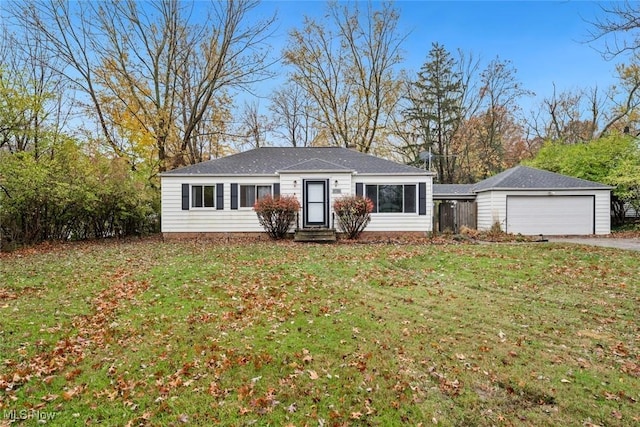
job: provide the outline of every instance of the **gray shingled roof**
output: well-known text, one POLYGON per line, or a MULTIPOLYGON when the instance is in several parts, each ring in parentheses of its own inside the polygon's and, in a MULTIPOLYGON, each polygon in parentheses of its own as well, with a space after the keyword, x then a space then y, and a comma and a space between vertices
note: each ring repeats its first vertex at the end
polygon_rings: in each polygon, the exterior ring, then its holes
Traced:
POLYGON ((475 184, 433 184, 433 195, 434 199, 471 199, 475 198, 475 193, 473 193, 473 188, 475 184))
POLYGON ((552 190, 575 189, 610 189, 611 187, 603 184, 547 171, 530 167, 519 165, 480 182, 473 187, 474 193, 493 190, 552 190))
POLYGON ((433 199, 464 199, 481 192, 495 190, 549 190, 584 189, 610 189, 611 187, 603 184, 525 166, 520 165, 475 184, 433 184, 433 199))
POLYGON ((280 170, 279 172, 298 172, 302 171, 307 172, 311 171, 318 172, 353 172, 353 169, 323 160, 315 158, 313 158, 287 167, 280 170))
POLYGON ((404 175, 432 175, 432 173, 416 167, 401 164, 345 148, 333 147, 263 147, 220 158, 164 172, 162 176, 199 175, 274 175, 279 172, 306 171, 354 171, 359 174, 404 175))

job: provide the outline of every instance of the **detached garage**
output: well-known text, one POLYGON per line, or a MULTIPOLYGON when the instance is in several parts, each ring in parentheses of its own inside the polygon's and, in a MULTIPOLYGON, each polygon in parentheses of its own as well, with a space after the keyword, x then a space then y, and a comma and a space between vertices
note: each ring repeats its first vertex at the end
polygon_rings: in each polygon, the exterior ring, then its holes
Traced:
POLYGON ((505 232, 516 234, 531 235, 575 235, 610 234, 610 195, 611 187, 601 184, 524 166, 517 166, 474 185, 472 191, 476 195, 477 209, 477 229, 488 230, 497 222, 505 232))

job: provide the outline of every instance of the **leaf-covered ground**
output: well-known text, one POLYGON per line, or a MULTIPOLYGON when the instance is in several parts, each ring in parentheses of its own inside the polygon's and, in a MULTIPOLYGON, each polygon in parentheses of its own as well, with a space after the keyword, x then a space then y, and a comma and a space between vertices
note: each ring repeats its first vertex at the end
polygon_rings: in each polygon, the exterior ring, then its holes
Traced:
POLYGON ((15 423, 63 425, 271 425, 275 426, 452 425, 586 425, 628 426, 640 423, 640 290, 639 253, 570 245, 534 243, 469 244, 358 244, 312 245, 288 243, 227 244, 147 241, 47 246, 0 256, 0 425, 15 423))

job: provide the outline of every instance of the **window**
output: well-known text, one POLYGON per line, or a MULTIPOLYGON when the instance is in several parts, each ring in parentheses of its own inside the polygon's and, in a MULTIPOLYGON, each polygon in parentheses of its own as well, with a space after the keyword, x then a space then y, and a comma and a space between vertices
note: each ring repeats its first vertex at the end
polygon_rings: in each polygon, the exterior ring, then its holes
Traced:
POLYGON ((253 207, 256 201, 266 196, 271 195, 271 185, 240 185, 240 207, 253 207))
POLYGON ((416 185, 366 185, 366 196, 373 201, 374 207, 373 212, 386 213, 416 213, 416 185))
POLYGON ((191 206, 195 208, 210 207, 214 207, 215 195, 215 187, 212 185, 191 185, 191 206))

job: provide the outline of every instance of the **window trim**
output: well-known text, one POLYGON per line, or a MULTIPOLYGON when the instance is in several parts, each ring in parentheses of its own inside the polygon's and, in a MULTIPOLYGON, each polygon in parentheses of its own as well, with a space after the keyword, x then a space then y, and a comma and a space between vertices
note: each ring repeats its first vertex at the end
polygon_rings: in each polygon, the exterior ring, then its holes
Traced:
POLYGON ((238 184, 238 209, 242 210, 243 209, 247 210, 252 209, 258 199, 258 187, 268 187, 269 189, 268 195, 273 196, 274 193, 273 184, 238 184), (243 204, 244 200, 243 195, 243 187, 253 187, 253 203, 249 206, 244 206, 243 204))
POLYGON ((216 203, 216 184, 191 184, 189 188, 189 209, 202 210, 214 210, 217 208, 216 203), (196 206, 196 200, 194 197, 194 191, 196 187, 201 189, 202 206, 196 206), (212 193, 211 196, 211 206, 206 206, 206 201, 205 196, 206 188, 211 188, 212 193))
POLYGON ((364 184, 364 197, 369 197, 369 187, 375 187, 375 200, 372 199, 374 206, 373 214, 389 215, 398 214, 419 215, 419 196, 418 198, 419 191, 417 183, 405 184, 407 183, 381 183, 377 184, 364 184), (380 212, 379 208, 380 204, 380 193, 379 186, 402 186, 402 199, 401 204, 402 210, 394 212, 380 212), (413 187, 414 189, 413 200, 414 210, 409 212, 405 211, 406 205, 407 187, 413 187))

